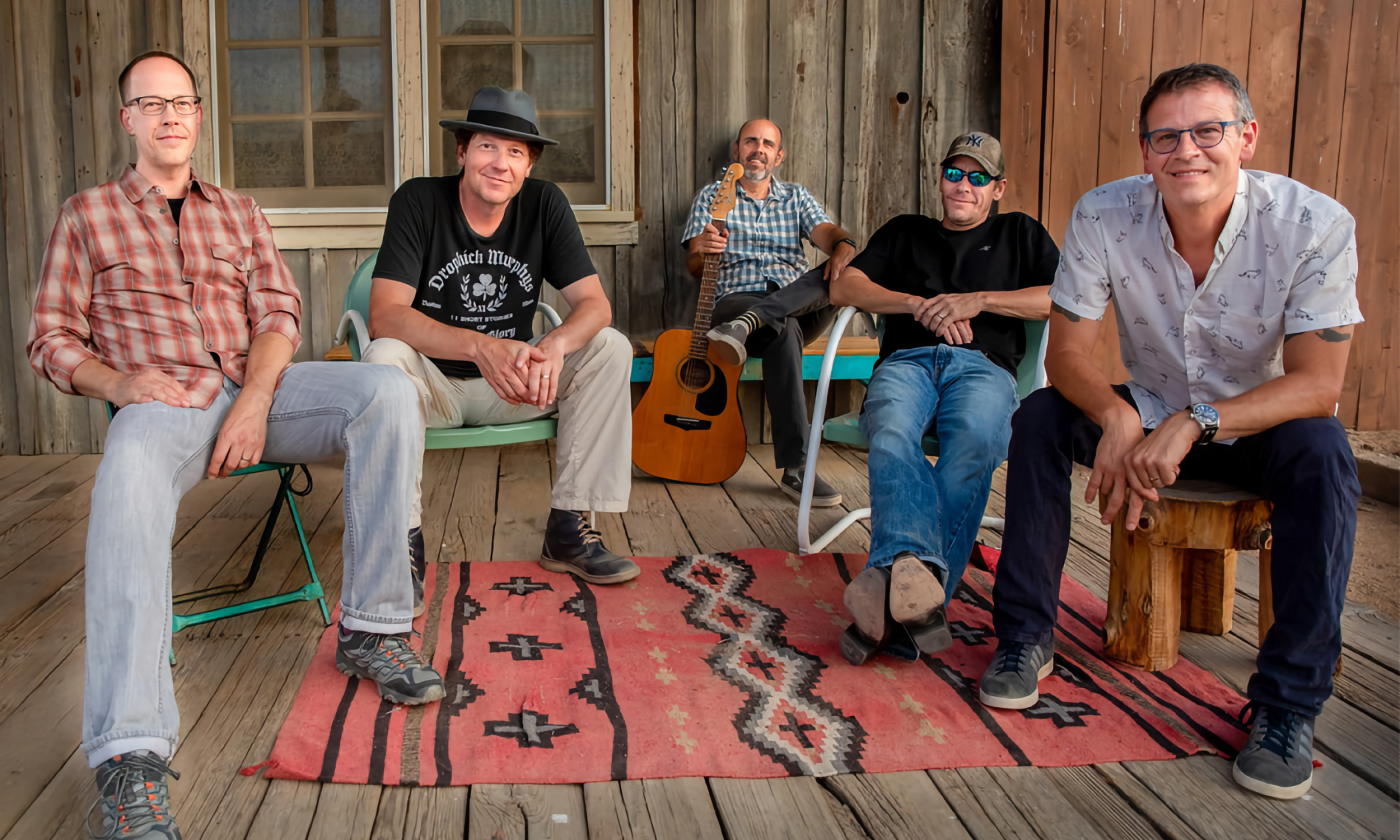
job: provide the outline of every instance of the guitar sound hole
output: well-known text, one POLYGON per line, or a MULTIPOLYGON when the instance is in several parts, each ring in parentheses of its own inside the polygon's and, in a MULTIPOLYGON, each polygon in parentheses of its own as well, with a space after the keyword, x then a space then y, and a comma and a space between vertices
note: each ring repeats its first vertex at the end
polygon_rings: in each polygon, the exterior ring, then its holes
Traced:
POLYGON ((679 381, 684 389, 693 393, 698 393, 706 389, 713 380, 713 375, 710 365, 706 361, 689 358, 682 363, 677 372, 679 381))

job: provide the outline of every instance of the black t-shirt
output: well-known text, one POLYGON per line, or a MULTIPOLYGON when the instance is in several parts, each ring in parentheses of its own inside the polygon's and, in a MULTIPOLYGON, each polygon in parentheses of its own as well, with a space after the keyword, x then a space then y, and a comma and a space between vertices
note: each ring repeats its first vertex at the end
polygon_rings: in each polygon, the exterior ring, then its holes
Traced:
MULTIPOLYGON (((418 289, 412 308, 447 325, 526 342, 533 337, 532 324, 543 280, 558 290, 596 273, 567 199, 554 183, 527 178, 492 236, 480 236, 469 228, 459 203, 460 175, 415 178, 401 185, 390 201, 384 235, 373 276, 398 281, 418 289)), ((480 376, 476 364, 458 360, 432 359, 446 376, 459 378, 480 376)))
MULTIPOLYGON (((955 231, 945 228, 940 221, 923 215, 900 215, 881 227, 851 263, 882 287, 898 292, 932 298, 940 294, 982 291, 1009 291, 1052 284, 1059 257, 1059 250, 1043 225, 1025 214, 1016 212, 994 215, 973 230, 955 231)), ((972 342, 960 346, 984 352, 992 361, 1013 375, 1026 350, 1024 322, 1012 317, 983 312, 971 319, 972 342)), ((885 315, 880 362, 896 351, 946 343, 908 314, 885 315)))

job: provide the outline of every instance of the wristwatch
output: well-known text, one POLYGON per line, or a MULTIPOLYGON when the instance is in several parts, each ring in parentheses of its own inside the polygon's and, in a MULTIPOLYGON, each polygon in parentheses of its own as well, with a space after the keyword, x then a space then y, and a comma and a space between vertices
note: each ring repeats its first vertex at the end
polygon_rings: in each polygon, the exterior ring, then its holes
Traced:
POLYGON ((1197 403, 1190 406, 1191 417, 1200 425, 1201 433, 1196 442, 1197 445, 1203 445, 1212 441, 1219 429, 1219 416, 1217 410, 1211 405, 1204 403, 1197 403))

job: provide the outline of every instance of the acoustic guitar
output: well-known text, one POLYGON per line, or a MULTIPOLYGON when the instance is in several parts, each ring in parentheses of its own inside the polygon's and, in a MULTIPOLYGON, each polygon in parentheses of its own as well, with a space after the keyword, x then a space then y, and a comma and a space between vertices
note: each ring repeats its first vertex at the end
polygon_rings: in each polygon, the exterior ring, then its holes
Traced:
MULTIPOLYGON (((720 254, 706 254, 696 317, 691 330, 676 329, 663 332, 655 343, 652 382, 633 414, 633 458, 635 465, 652 476, 689 483, 712 484, 726 480, 738 471, 746 454, 746 435, 735 394, 742 368, 725 363, 711 347, 708 338, 719 270, 720 254)), ((737 162, 729 167, 710 206, 711 222, 722 232, 736 201, 736 184, 744 169, 737 162)))

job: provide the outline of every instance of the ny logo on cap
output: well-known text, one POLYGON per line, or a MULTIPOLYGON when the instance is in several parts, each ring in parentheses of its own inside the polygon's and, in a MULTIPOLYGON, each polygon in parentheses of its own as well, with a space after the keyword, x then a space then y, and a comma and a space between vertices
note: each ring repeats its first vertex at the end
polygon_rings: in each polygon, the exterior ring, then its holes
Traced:
POLYGON ((975 147, 981 147, 983 143, 983 137, 979 135, 968 135, 964 141, 967 145, 975 147))

